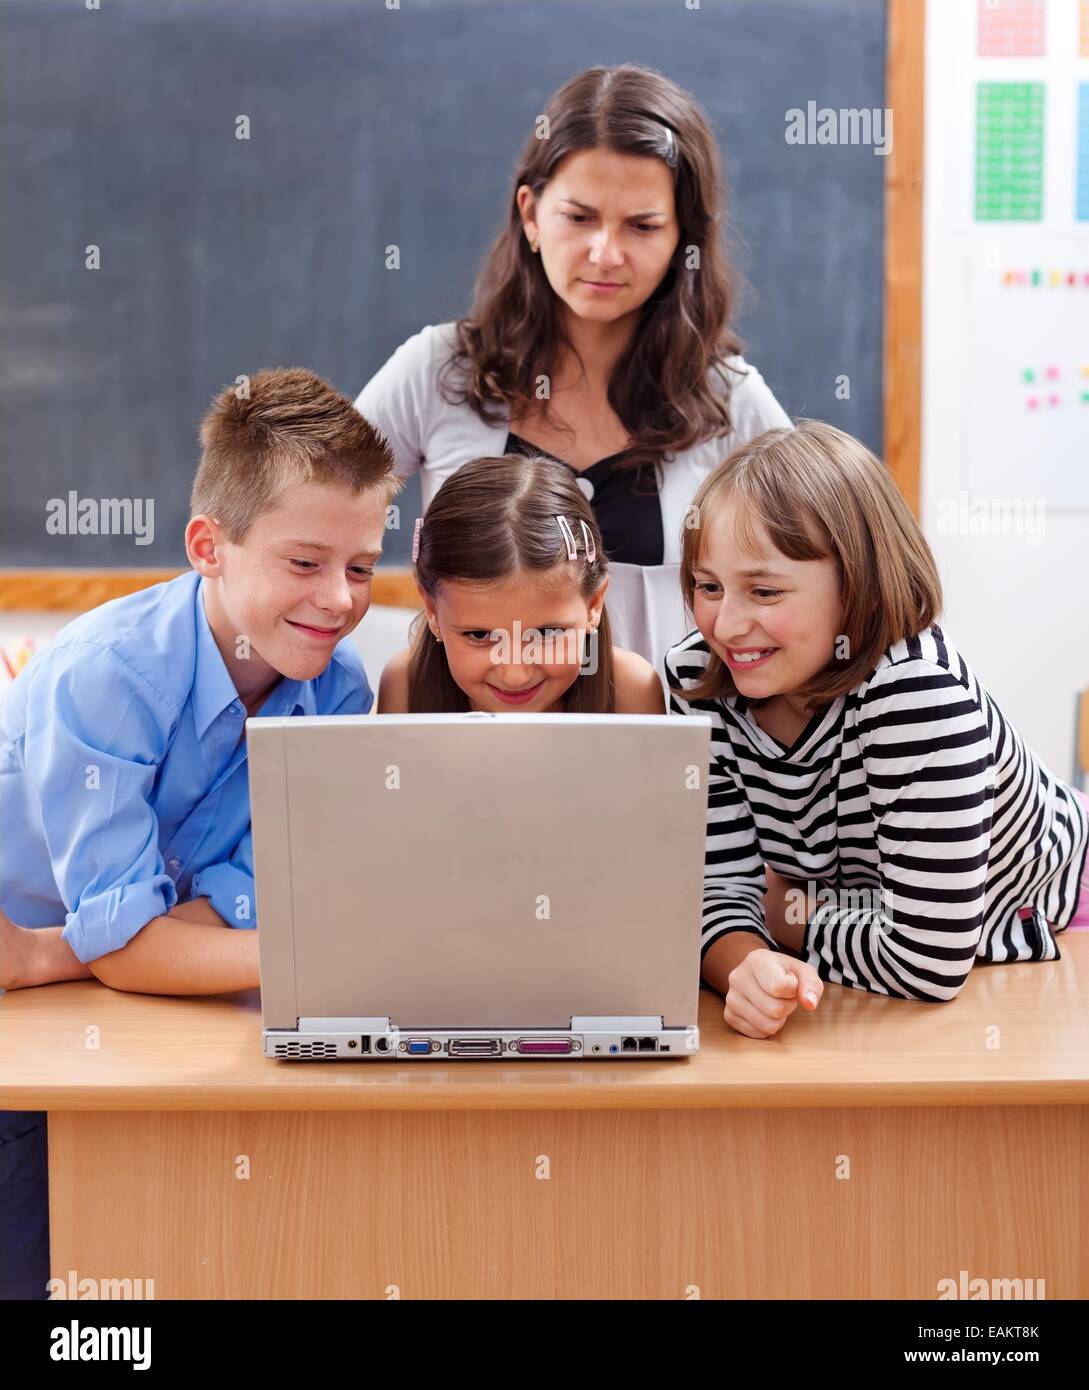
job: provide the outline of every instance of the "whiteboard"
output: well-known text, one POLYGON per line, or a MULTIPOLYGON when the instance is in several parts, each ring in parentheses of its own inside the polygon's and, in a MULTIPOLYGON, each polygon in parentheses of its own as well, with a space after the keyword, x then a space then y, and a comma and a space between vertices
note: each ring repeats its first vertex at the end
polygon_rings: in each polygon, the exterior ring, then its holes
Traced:
POLYGON ((1089 508, 1089 235, 1022 238, 999 258, 990 247, 965 252, 967 409, 965 417, 964 486, 972 495, 1044 499, 1048 508, 1089 508))

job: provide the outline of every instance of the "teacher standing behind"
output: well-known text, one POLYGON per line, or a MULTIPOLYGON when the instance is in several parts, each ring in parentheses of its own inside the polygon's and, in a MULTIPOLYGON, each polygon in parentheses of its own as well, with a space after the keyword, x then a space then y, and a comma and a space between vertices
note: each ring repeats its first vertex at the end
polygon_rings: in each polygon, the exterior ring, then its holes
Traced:
POLYGON ((697 522, 688 507, 700 482, 730 451, 767 429, 791 423, 756 369, 744 361, 730 326, 735 284, 723 243, 725 185, 717 148, 702 110, 689 94, 651 69, 624 65, 591 68, 572 78, 549 99, 521 155, 504 227, 488 252, 467 318, 425 328, 402 344, 359 394, 355 407, 389 439, 402 477, 420 469, 424 509, 446 478, 474 457, 509 454, 514 468, 520 457, 544 454, 570 467, 594 510, 609 558, 608 610, 617 644, 641 653, 660 670, 666 650, 689 631, 679 580, 682 531, 697 522))

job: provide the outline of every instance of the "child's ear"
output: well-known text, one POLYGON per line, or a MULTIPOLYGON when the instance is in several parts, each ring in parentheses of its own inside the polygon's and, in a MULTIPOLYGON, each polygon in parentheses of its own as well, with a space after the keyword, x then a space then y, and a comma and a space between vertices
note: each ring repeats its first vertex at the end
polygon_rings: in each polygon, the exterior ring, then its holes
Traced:
POLYGON ((607 577, 589 601, 588 610, 588 616, 591 623, 595 627, 600 624, 605 595, 609 582, 607 577))
POLYGON ((194 569, 204 577, 219 577, 223 570, 221 549, 223 542, 222 530, 215 519, 204 514, 198 514, 190 519, 185 532, 185 543, 187 556, 194 569))
POLYGON ((437 611, 433 600, 417 579, 416 586, 425 614, 426 620, 434 636, 439 636, 438 627, 437 611))

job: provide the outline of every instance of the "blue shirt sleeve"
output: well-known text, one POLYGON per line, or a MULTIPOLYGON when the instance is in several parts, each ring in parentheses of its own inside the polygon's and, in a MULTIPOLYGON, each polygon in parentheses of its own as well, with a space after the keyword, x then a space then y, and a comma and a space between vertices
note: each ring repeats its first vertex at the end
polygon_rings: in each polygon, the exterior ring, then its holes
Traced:
POLYGON ((249 929, 256 928, 254 868, 253 864, 252 829, 248 828, 239 843, 226 861, 209 866, 194 875, 192 882, 192 897, 206 896, 210 899, 212 907, 228 926, 249 929))
POLYGON ((28 692, 25 737, 25 773, 40 810, 42 827, 59 894, 67 910, 62 936, 85 964, 122 947, 153 918, 169 911, 177 901, 176 887, 164 867, 158 844, 158 822, 149 800, 167 740, 170 719, 158 694, 112 650, 80 643, 42 656, 28 692))

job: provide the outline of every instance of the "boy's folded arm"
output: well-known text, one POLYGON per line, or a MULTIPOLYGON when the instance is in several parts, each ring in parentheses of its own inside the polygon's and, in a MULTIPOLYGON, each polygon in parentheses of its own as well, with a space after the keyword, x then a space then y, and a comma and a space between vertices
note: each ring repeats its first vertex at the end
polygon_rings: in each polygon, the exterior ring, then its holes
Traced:
POLYGON ((178 890, 165 870, 159 847, 159 822, 149 800, 168 742, 169 714, 156 693, 111 652, 82 646, 77 652, 63 651, 43 668, 31 691, 25 735, 25 769, 39 808, 41 825, 60 898, 67 909, 62 936, 83 964, 122 947, 147 922, 175 907, 178 890), (111 691, 110 700, 80 698, 83 687, 111 691))
POLYGON ((152 919, 122 948, 91 961, 91 969, 101 982, 117 990, 154 994, 191 995, 227 993, 257 987, 259 980, 256 931, 224 930, 221 918, 215 926, 177 912, 152 919))
POLYGON ((208 897, 197 897, 176 904, 166 917, 211 926, 227 927, 229 925, 216 910, 208 897))

